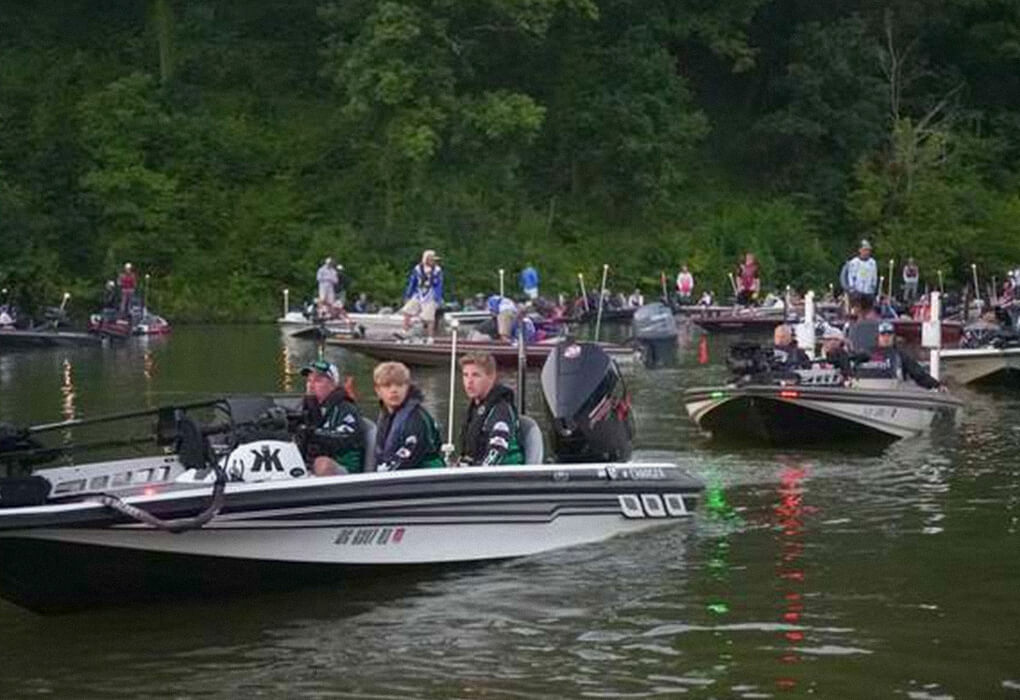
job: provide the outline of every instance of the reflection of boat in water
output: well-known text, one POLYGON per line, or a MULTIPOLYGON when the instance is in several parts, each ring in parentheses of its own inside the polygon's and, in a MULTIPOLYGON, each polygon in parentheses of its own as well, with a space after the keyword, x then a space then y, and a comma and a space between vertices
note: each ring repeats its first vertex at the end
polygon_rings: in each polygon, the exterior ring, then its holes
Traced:
POLYGON ((835 370, 812 369, 790 372, 787 379, 773 381, 757 380, 727 385, 691 388, 684 392, 684 402, 690 417, 704 430, 716 438, 781 445, 804 444, 824 444, 837 441, 855 440, 885 442, 916 436, 928 431, 937 413, 954 411, 963 404, 946 393, 922 389, 912 384, 893 379, 857 379, 844 386, 842 376, 835 370))
MULTIPOLYGON (((168 455, 37 470, 34 475, 0 480, 0 596, 36 611, 55 611, 94 604, 185 594, 200 595, 259 591, 267 587, 317 581, 338 585, 354 576, 391 576, 398 570, 519 557, 600 540, 676 522, 694 511, 704 484, 673 464, 612 462, 543 464, 541 433, 528 416, 521 416, 527 466, 424 469, 375 473, 369 449, 363 474, 310 478, 298 447, 291 439, 282 401, 260 398, 219 404, 220 418, 202 427, 185 407, 158 409, 159 443, 174 447, 168 455)), ((547 380, 569 379, 565 386, 554 387, 553 414, 569 422, 578 418, 570 412, 611 402, 603 390, 606 369, 564 350, 563 362, 584 361, 583 379, 561 363, 547 380)), ((588 415, 582 431, 593 438, 605 424, 611 430, 604 443, 629 454, 629 446, 619 446, 619 422, 600 415, 588 415)), ((0 442, 7 458, 41 450, 33 435, 8 431, 0 442)), ((566 449, 573 457, 587 454, 571 442, 566 449)), ((604 446, 593 443, 595 453, 605 453, 604 446)), ((63 430, 67 423, 41 427, 63 430)), ((363 420, 370 437, 375 427, 363 420)))
MULTIPOLYGON (((432 343, 421 340, 380 340, 353 338, 331 338, 326 341, 329 345, 360 353, 378 360, 397 361, 416 366, 446 366, 450 363, 451 340, 436 338, 432 343)), ((502 366, 516 366, 518 351, 516 346, 504 343, 494 342, 458 341, 458 350, 465 352, 484 352, 492 354, 497 363, 502 366)), ((527 366, 539 367, 560 343, 570 341, 557 340, 530 344, 525 347, 527 366)), ((617 360, 633 357, 634 351, 630 347, 602 343, 600 347, 617 360)))

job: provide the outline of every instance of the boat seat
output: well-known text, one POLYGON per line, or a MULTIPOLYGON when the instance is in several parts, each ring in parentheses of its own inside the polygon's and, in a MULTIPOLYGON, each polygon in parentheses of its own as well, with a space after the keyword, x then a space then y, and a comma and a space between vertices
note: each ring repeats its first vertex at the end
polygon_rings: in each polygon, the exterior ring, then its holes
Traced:
POLYGON ((866 352, 870 352, 876 348, 878 344, 878 329, 879 321, 872 319, 867 319, 851 324, 847 333, 847 342, 851 351, 866 352))
POLYGON ((544 446, 542 433, 537 423, 530 416, 522 415, 519 418, 521 443, 524 451, 524 463, 530 465, 537 465, 544 463, 544 446))
POLYGON ((206 468, 211 462, 210 447, 197 422, 189 416, 183 415, 178 418, 177 427, 177 438, 176 451, 179 463, 187 469, 194 469, 198 470, 206 468))
POLYGON ((375 448, 377 432, 377 426, 373 421, 363 416, 359 416, 359 420, 364 433, 364 443, 363 472, 367 473, 376 471, 375 454, 375 448))

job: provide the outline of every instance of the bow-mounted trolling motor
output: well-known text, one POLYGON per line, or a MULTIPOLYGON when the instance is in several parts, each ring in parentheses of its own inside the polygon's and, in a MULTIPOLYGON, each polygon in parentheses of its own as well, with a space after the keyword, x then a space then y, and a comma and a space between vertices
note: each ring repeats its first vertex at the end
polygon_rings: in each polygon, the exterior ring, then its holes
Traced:
POLYGON ((631 456, 634 428, 629 396, 616 363, 597 344, 566 342, 559 345, 547 358, 541 374, 542 389, 552 428, 552 447, 557 462, 567 462, 626 461, 631 456))

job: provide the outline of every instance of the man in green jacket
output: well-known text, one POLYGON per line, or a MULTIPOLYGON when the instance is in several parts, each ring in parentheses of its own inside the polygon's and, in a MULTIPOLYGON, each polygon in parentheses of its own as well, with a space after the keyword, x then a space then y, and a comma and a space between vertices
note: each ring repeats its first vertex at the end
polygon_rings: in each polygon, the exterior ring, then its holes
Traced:
POLYGON ((524 464, 524 456, 521 443, 519 418, 514 405, 513 391, 499 382, 494 357, 488 353, 470 353, 463 356, 460 360, 464 390, 470 400, 467 410, 466 420, 460 435, 460 459, 462 464, 475 465, 491 465, 524 464))
POLYGON ((313 473, 319 476, 326 476, 362 472, 365 446, 365 438, 358 409, 352 398, 341 383, 339 369, 336 364, 323 360, 316 360, 300 370, 306 378, 306 394, 304 408, 306 416, 305 452, 313 473))

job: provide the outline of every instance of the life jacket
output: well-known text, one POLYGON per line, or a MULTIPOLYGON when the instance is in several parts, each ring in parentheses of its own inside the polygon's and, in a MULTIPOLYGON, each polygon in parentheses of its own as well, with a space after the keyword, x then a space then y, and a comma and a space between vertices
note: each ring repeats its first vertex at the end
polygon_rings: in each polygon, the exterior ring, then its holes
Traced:
POLYGON ((514 406, 514 395, 512 390, 501 384, 495 384, 482 403, 476 405, 473 401, 469 402, 466 414, 468 418, 461 432, 460 441, 462 448, 462 456, 467 457, 477 464, 487 454, 489 436, 484 433, 484 429, 496 407, 501 403, 505 403, 509 408, 511 419, 507 449, 499 464, 524 464, 524 455, 520 440, 520 428, 518 415, 514 406))
POLYGON ((376 465, 388 464, 393 460, 404 439, 404 429, 408 421, 415 411, 419 409, 428 434, 424 436, 432 444, 419 467, 443 467, 445 464, 439 451, 441 440, 438 429, 431 415, 421 407, 423 395, 419 389, 412 385, 404 402, 393 414, 383 408, 378 423, 378 436, 375 447, 376 465))
POLYGON ((896 348, 888 348, 876 347, 871 351, 868 361, 857 364, 855 373, 858 378, 886 378, 903 380, 903 373, 902 360, 896 348))

